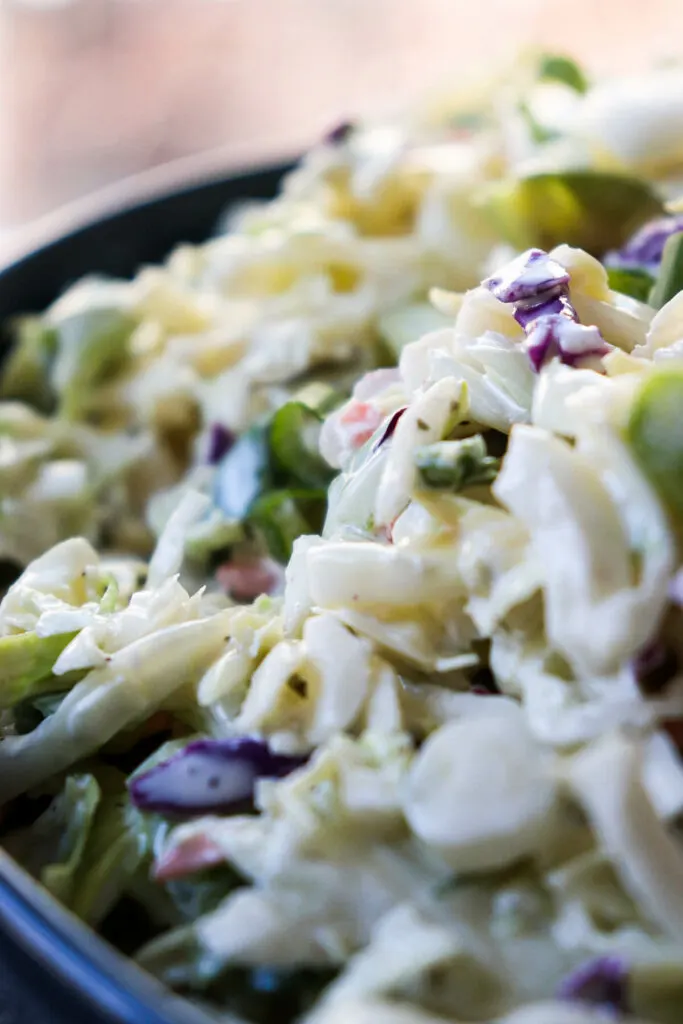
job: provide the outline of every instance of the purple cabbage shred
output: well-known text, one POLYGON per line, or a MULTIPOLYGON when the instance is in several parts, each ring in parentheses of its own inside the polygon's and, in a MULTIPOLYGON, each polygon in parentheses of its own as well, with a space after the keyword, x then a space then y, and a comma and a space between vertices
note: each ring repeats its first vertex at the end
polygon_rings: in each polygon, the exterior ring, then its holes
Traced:
POLYGON ((683 231, 683 215, 658 218, 641 227, 626 243, 621 249, 608 253, 605 258, 606 265, 625 270, 644 270, 654 275, 659 268, 665 244, 671 236, 683 231))
POLYGON ((178 816, 192 816, 209 813, 229 813, 241 809, 253 799, 255 782, 260 778, 282 778, 306 762, 306 757, 273 753, 264 741, 251 737, 236 737, 220 740, 209 739, 194 741, 172 757, 130 780, 128 786, 132 803, 140 809, 178 816))
POLYGON ((397 410, 388 417, 385 426, 380 435, 374 443, 372 447, 373 452, 378 450, 393 434, 400 419, 406 411, 407 406, 397 410))
POLYGON ((642 692, 652 695, 662 692, 678 673, 678 659, 675 651, 662 641, 655 640, 644 647, 636 654, 631 663, 636 680, 642 692))
POLYGON ((668 596, 672 603, 678 607, 683 607, 683 570, 679 570, 670 581, 668 589, 668 596))
POLYGON ((220 423, 215 423, 210 426, 206 459, 208 465, 217 465, 232 448, 236 440, 234 433, 220 423))
POLYGON ((353 122, 349 121, 342 121, 324 135, 322 141, 326 145, 342 145, 348 140, 355 130, 355 126, 353 122))
POLYGON ((560 1000, 585 1003, 612 1011, 617 1017, 628 1012, 627 997, 628 965, 621 957, 605 955, 589 961, 570 973, 560 984, 557 995, 560 1000))
POLYGON ((570 366, 576 366, 589 357, 601 356, 607 354, 609 348, 602 338, 597 327, 581 325, 564 314, 547 314, 538 318, 530 326, 527 332, 526 350, 534 370, 538 373, 546 361, 554 356, 559 357, 562 362, 570 366))
POLYGON ((563 289, 568 286, 570 277, 565 268, 549 257, 547 253, 540 249, 530 249, 512 261, 499 272, 491 276, 482 283, 502 303, 522 303, 528 301, 537 301, 540 296, 552 297, 547 293, 561 294, 563 289))
POLYGON ((568 298, 564 295, 556 295, 534 305, 528 306, 515 306, 513 314, 515 319, 525 331, 537 320, 541 317, 547 317, 553 315, 563 315, 572 320, 575 315, 568 298))
POLYGON ((571 366, 580 365, 584 360, 605 355, 611 350, 602 337, 597 327, 581 325, 569 296, 570 273, 541 249, 530 249, 512 261, 500 271, 481 282, 500 302, 513 305, 513 315, 527 335, 525 347, 533 370, 538 374, 545 362, 554 357, 571 366))

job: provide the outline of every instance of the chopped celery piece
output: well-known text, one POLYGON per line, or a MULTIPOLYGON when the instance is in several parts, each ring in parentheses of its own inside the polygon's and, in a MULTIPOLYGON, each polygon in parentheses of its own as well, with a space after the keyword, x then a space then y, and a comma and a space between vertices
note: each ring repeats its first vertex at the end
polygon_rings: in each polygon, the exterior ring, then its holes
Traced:
POLYGON ((609 287, 613 290, 647 304, 655 279, 645 270, 637 269, 607 268, 609 287))
POLYGON ((627 428, 627 436, 636 459, 644 472, 671 511, 678 516, 683 516, 683 369, 673 367, 654 372, 643 384, 633 404, 627 428))
POLYGON ((669 301, 683 289, 683 232, 679 232, 670 236, 665 244, 658 274, 648 299, 649 304, 656 308, 660 308, 669 301))
POLYGON ((487 212, 494 226, 509 243, 521 250, 536 246, 549 250, 562 242, 585 249, 595 255, 600 255, 610 248, 619 248, 641 224, 663 213, 662 204, 650 186, 639 179, 618 174, 591 170, 570 170, 537 174, 488 186, 481 191, 477 200, 487 212))

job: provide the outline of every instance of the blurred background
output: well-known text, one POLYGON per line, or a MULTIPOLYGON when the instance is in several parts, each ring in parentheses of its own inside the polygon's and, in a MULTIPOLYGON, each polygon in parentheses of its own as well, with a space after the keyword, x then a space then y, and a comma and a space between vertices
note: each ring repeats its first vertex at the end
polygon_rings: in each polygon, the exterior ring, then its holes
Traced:
POLYGON ((0 259, 26 225, 63 204, 130 175, 180 157, 212 151, 212 166, 235 166, 297 152, 341 116, 382 113, 432 87, 509 57, 526 44, 574 54, 593 70, 627 70, 670 55, 681 46, 676 29, 683 21, 682 0, 648 0, 646 10, 635 0, 309 0, 0 0, 0 259))

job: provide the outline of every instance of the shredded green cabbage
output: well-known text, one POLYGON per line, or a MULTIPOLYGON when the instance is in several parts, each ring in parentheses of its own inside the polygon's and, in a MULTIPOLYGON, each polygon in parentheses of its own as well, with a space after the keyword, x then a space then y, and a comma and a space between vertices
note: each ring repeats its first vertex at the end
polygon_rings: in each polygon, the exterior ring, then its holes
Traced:
POLYGON ((532 54, 503 77, 432 101, 392 124, 342 124, 311 150, 272 200, 241 206, 203 246, 180 245, 162 266, 143 268, 130 282, 89 278, 68 289, 44 314, 17 318, 15 346, 0 371, 0 796, 4 845, 49 891, 169 986, 253 1024, 594 1024, 605 1019, 676 1024, 683 1018, 683 370, 683 302, 678 188, 683 172, 683 72, 674 66, 623 79, 594 80, 565 55, 532 54), (600 345, 556 337, 567 316, 600 345))

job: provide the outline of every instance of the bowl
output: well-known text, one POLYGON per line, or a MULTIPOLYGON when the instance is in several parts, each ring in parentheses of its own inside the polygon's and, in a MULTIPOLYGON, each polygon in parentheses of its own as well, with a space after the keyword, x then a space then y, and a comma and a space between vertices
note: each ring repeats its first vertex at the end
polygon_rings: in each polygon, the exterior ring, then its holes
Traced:
MULTIPOLYGON (((129 278, 142 263, 160 262, 178 242, 201 242, 213 233, 221 215, 234 201, 273 197, 283 175, 293 165, 284 162, 231 173, 219 173, 194 159, 143 175, 49 217, 26 233, 13 261, 0 268, 0 325, 18 313, 44 310, 70 283, 91 272, 129 278)), ((0 1001, 3 1024, 43 1023, 58 1024, 208 1024, 216 1018, 172 993, 105 942, 53 898, 4 852, 0 849, 0 965, 0 1001)))

